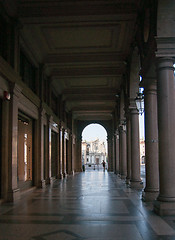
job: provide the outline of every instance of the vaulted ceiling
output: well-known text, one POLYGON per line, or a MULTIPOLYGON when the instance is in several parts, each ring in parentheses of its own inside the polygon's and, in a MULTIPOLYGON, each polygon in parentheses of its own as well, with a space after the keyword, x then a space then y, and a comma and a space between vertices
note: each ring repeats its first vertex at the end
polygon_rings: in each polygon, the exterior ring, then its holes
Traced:
POLYGON ((126 71, 126 63, 131 51, 131 47, 135 34, 135 27, 138 9, 138 0, 55 0, 20 0, 16 2, 18 18, 22 24, 21 33, 21 42, 24 42, 32 51, 34 57, 39 63, 44 64, 45 71, 50 77, 53 87, 58 95, 62 95, 62 98, 65 102, 67 111, 72 111, 75 118, 85 120, 111 119, 117 100, 116 96, 120 90, 123 79, 123 75, 126 71))

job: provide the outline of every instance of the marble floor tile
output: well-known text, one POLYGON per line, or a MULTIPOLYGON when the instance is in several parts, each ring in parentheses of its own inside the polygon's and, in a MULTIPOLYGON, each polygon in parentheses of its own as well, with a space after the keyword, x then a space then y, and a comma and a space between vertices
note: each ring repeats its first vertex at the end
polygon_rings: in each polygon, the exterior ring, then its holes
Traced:
POLYGON ((151 203, 145 203, 141 201, 141 190, 135 190, 128 188, 124 181, 118 178, 115 174, 101 171, 87 171, 64 179, 55 181, 53 186, 49 186, 45 189, 37 189, 27 197, 23 197, 14 204, 4 204, 0 205, 0 240, 89 240, 160 240, 175 240, 175 216, 167 217, 159 217, 153 212, 151 203))

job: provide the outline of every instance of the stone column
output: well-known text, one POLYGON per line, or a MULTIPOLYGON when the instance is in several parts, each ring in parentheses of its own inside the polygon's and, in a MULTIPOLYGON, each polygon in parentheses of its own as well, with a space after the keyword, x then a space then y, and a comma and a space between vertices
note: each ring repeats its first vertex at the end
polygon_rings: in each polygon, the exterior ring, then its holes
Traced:
POLYGON ((66 151, 66 144, 65 140, 66 142, 65 137, 65 130, 66 129, 62 128, 62 171, 63 177, 66 177, 67 173, 66 175, 66 161, 65 157, 66 151))
POLYGON ((108 148, 108 171, 111 172, 113 171, 113 161, 112 154, 113 156, 112 151, 112 137, 110 134, 107 138, 108 148))
POLYGON ((142 195, 142 199, 145 201, 150 201, 155 200, 158 195, 159 189, 159 179, 158 158, 158 133, 157 112, 157 87, 156 83, 152 83, 145 87, 144 95, 145 97, 144 103, 145 107, 145 154, 146 160, 145 164, 146 178, 146 185, 142 195))
POLYGON ((117 129, 116 134, 116 174, 119 174, 119 133, 117 129))
POLYGON ((72 143, 73 145, 72 140, 72 133, 69 133, 69 137, 68 148, 69 153, 68 151, 68 163, 69 161, 68 170, 68 174, 73 174, 73 168, 72 163, 73 159, 72 152, 72 143))
POLYGON ((175 82, 174 71, 173 62, 174 64, 173 58, 159 58, 157 66, 157 80, 158 108, 158 117, 159 151, 159 173, 160 179, 159 177, 160 190, 159 195, 157 199, 154 204, 154 211, 160 215, 175 215, 175 143, 175 113, 174 109, 175 103, 175 82))
POLYGON ((116 175, 116 136, 114 133, 113 138, 113 170, 116 175))
POLYGON ((51 163, 51 143, 52 145, 51 140, 51 125, 52 117, 50 116, 48 116, 48 176, 49 184, 52 184, 53 182, 53 180, 51 174, 51 166, 52 168, 51 163))
POLYGON ((126 152, 127 154, 126 143, 126 125, 121 125, 120 128, 120 176, 123 180, 124 179, 126 178, 127 170, 127 157, 126 152))
POLYGON ((128 116, 127 121, 127 172, 126 183, 128 184, 130 183, 131 175, 131 126, 130 119, 128 116))
POLYGON ((60 124, 59 129, 59 163, 58 172, 59 170, 58 174, 58 178, 62 179, 63 178, 62 167, 62 128, 60 124))
POLYGON ((82 136, 78 136, 76 140, 76 157, 75 162, 76 160, 76 166, 75 171, 77 172, 81 172, 82 170, 82 161, 81 156, 82 158, 82 153, 81 148, 82 150, 81 146, 82 140, 82 136))
POLYGON ((131 126, 131 175, 130 186, 134 188, 142 188, 143 186, 140 176, 140 150, 139 131, 139 114, 136 108, 137 107, 134 107, 130 108, 131 126))
POLYGON ((76 144, 75 136, 76 135, 72 134, 72 170, 73 176, 75 171, 75 167, 76 153, 76 146, 75 142, 76 144))
POLYGON ((9 113, 10 114, 9 121, 9 151, 8 170, 8 192, 7 201, 12 201, 12 202, 20 198, 20 192, 18 187, 17 176, 17 165, 18 167, 17 160, 17 153, 18 133, 18 101, 20 97, 21 91, 21 90, 17 85, 13 85, 12 84, 11 89, 12 87, 10 104, 9 113))

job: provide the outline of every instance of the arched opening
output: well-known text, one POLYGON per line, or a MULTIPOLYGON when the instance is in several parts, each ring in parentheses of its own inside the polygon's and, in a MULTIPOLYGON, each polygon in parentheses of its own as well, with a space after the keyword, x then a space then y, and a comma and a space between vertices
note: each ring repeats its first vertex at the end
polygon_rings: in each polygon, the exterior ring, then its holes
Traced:
POLYGON ((82 167, 83 171, 93 171, 98 170, 96 171, 104 170, 108 168, 108 159, 107 136, 107 132, 103 126, 99 124, 89 124, 89 125, 85 127, 82 133, 82 160, 81 158, 82 163, 82 167))

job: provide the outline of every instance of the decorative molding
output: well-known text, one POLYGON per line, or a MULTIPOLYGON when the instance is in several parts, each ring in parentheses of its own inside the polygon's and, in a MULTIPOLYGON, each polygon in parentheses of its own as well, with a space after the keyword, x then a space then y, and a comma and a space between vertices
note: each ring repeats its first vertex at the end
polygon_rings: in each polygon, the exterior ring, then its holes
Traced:
POLYGON ((156 38, 157 46, 156 57, 175 57, 175 37, 158 37, 156 38))

